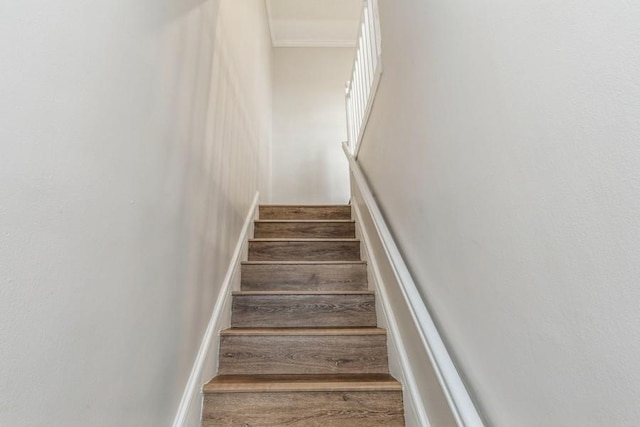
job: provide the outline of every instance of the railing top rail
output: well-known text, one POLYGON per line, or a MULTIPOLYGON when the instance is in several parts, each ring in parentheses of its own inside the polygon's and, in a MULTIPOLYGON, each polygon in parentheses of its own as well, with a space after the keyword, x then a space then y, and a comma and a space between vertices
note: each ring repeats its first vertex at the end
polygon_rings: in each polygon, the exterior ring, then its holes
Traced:
POLYGON ((382 72, 380 27, 377 18, 376 0, 363 0, 360 18, 360 25, 356 45, 356 52, 349 80, 345 88, 346 112, 351 116, 347 121, 347 133, 350 144, 355 155, 357 154, 361 139, 369 117, 373 101, 382 72))

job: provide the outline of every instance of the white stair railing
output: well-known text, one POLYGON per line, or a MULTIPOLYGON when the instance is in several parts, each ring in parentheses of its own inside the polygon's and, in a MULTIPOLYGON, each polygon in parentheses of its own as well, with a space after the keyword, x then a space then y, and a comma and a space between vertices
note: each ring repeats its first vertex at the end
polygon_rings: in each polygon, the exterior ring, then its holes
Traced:
POLYGON ((382 73, 380 28, 378 16, 376 0, 363 0, 360 30, 356 47, 356 54, 350 81, 346 84, 346 99, 347 129, 349 146, 354 156, 357 155, 364 131, 368 120, 375 95, 382 73))

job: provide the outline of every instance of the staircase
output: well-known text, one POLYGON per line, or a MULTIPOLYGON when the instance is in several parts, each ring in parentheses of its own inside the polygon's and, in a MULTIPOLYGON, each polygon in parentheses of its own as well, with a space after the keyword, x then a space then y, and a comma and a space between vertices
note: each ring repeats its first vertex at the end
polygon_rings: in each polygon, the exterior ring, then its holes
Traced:
POLYGON ((321 426, 325 427, 404 426, 402 387, 389 373, 385 330, 376 327, 375 294, 367 289, 366 263, 360 260, 360 242, 355 239, 355 223, 351 219, 351 206, 259 206, 259 220, 255 222, 255 238, 249 241, 248 262, 243 263, 241 273, 241 291, 233 294, 231 328, 221 332, 218 376, 204 386, 203 427, 226 426, 256 427, 281 426, 321 426))

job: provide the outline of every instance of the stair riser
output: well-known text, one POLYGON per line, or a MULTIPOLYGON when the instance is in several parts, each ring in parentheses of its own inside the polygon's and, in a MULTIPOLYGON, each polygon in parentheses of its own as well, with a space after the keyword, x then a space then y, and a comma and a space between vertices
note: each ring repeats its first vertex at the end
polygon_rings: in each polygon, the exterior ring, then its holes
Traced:
POLYGON ((221 336, 219 375, 246 374, 335 374, 388 373, 386 335, 357 336, 351 335, 327 336, 242 336, 244 335, 221 336))
POLYGON ((347 220, 351 219, 351 206, 259 206, 259 218, 262 220, 347 220))
POLYGON ((251 328, 264 327, 376 327, 375 299, 374 295, 296 295, 252 296, 233 296, 232 327, 247 327, 251 328))
POLYGON ((208 394, 204 396, 203 427, 280 427, 284 426, 297 427, 319 426, 328 427, 404 427, 402 392, 302 392, 286 393, 242 393, 208 394))
POLYGON ((295 222, 290 223, 256 222, 254 232, 255 238, 355 238, 355 224, 351 222, 341 223, 324 222, 314 223, 295 222))
POLYGON ((274 265, 260 264, 244 264, 241 268, 241 276, 242 290, 251 291, 350 291, 366 290, 367 286, 367 273, 365 264, 331 264, 327 265, 317 264, 300 264, 294 265, 278 264, 274 265))
POLYGON ((360 243, 357 241, 312 241, 304 242, 286 241, 282 242, 276 241, 251 241, 249 244, 249 261, 355 261, 360 260, 360 243))

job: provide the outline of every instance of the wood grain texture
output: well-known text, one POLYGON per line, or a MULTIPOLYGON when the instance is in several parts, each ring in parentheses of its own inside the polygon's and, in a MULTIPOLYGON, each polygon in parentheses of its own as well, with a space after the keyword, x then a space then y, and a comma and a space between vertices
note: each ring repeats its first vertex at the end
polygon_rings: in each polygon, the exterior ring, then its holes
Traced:
POLYGON ((355 222, 351 221, 255 221, 254 234, 255 238, 355 238, 355 222))
POLYGON ((329 205, 314 206, 310 205, 306 206, 278 205, 261 205, 259 208, 259 219, 264 220, 347 220, 351 219, 351 206, 345 205, 327 206, 329 205))
POLYGON ((231 323, 232 327, 246 327, 250 328, 261 327, 375 327, 377 323, 375 309, 375 295, 370 294, 309 294, 233 295, 231 323))
POLYGON ((266 295, 375 295, 374 291, 367 290, 357 291, 308 291, 303 291, 233 291, 232 295, 244 296, 253 295, 263 296, 266 295))
POLYGON ((311 426, 334 427, 399 427, 404 425, 402 393, 397 391, 382 391, 378 392, 319 392, 271 393, 232 393, 216 395, 206 394, 204 400, 203 427, 229 427, 233 426, 244 427, 307 427, 311 426))
POLYGON ((246 374, 348 374, 371 373, 388 373, 386 335, 326 335, 319 334, 315 335, 221 335, 219 370, 219 375, 246 374))
POLYGON ((278 392, 313 391, 402 391, 402 385, 389 374, 370 374, 312 375, 304 374, 302 375, 220 375, 214 378, 202 388, 204 393, 255 392, 278 392))
POLYGON ((203 426, 274 427, 302 427, 311 426, 334 427, 404 426, 402 387, 389 373, 386 331, 376 327, 375 293, 367 290, 367 266, 360 258, 360 242, 355 239, 355 223, 351 220, 351 206, 260 206, 260 220, 255 222, 255 239, 249 240, 248 259, 241 267, 241 291, 233 293, 231 327, 220 332, 218 376, 204 386, 203 426))
POLYGON ((248 257, 249 261, 292 261, 296 260, 321 261, 355 261, 360 260, 360 241, 353 239, 329 239, 323 240, 307 239, 309 240, 299 239, 292 240, 286 239, 282 240, 276 239, 254 239, 249 241, 249 253, 248 257))
POLYGON ((364 327, 354 328, 265 328, 231 328, 220 331, 221 336, 363 336, 386 335, 386 330, 379 328, 364 327))
POLYGON ((367 278, 366 263, 360 262, 338 263, 334 262, 304 263, 297 264, 283 263, 250 263, 242 263, 241 270, 241 290, 283 291, 296 290, 322 291, 337 290, 363 290, 367 288, 367 278))

